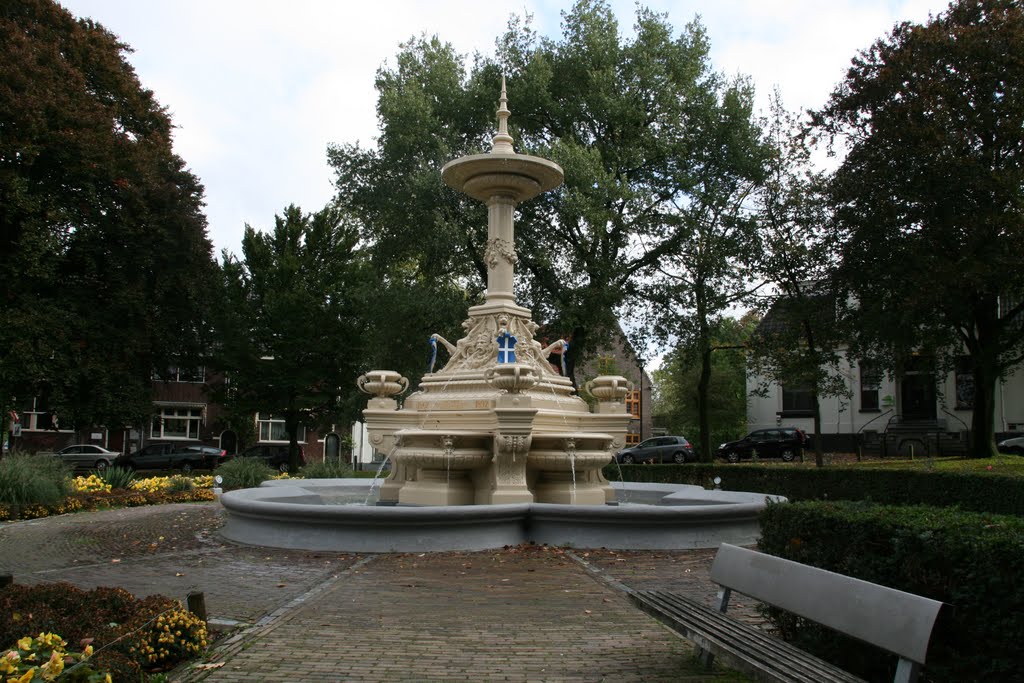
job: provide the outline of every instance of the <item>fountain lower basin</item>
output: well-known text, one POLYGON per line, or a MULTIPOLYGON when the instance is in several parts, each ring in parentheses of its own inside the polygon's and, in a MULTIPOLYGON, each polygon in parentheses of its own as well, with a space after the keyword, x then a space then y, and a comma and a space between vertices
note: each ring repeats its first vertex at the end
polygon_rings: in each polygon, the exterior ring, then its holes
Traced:
POLYGON ((224 493, 220 499, 226 511, 226 522, 220 533, 228 540, 251 545, 304 550, 360 552, 405 552, 483 550, 528 542, 580 548, 639 549, 687 549, 717 547, 722 541, 739 545, 755 543, 759 534, 758 516, 769 500, 785 502, 785 498, 757 493, 722 491, 687 485, 636 483, 612 483, 618 505, 572 505, 532 503, 462 506, 381 506, 362 504, 371 493, 371 482, 365 479, 316 479, 266 482, 260 487, 224 493))

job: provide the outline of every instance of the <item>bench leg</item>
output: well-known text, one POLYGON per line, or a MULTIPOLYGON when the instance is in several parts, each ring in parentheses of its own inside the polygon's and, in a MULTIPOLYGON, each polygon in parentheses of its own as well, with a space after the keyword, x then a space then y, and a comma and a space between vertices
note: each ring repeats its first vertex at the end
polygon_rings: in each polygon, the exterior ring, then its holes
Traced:
POLYGON ((894 683, 916 683, 920 671, 920 664, 904 658, 900 658, 894 679, 894 683))
MULTIPOLYGON (((717 596, 718 600, 716 607, 717 610, 723 613, 727 611, 732 590, 730 588, 722 587, 717 596)), ((714 660, 714 654, 709 650, 702 648, 698 650, 698 660, 704 667, 711 670, 714 660)))

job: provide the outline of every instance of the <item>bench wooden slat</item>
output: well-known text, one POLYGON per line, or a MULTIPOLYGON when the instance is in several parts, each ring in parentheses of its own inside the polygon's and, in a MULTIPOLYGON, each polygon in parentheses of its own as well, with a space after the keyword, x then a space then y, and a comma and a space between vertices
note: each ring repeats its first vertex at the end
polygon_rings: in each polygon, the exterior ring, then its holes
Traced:
POLYGON ((860 683, 864 681, 836 667, 750 625, 739 622, 713 609, 680 595, 659 591, 640 591, 630 594, 631 599, 643 610, 681 633, 699 647, 715 654, 734 667, 754 676, 760 680, 782 683, 823 683, 827 682, 860 683))
POLYGON ((707 606, 680 595, 659 591, 648 591, 645 596, 658 603, 663 609, 674 610, 684 621, 692 619, 694 628, 712 631, 720 640, 743 643, 743 649, 763 662, 763 666, 775 668, 789 680, 817 683, 821 681, 861 681, 845 671, 751 625, 739 622, 707 606))

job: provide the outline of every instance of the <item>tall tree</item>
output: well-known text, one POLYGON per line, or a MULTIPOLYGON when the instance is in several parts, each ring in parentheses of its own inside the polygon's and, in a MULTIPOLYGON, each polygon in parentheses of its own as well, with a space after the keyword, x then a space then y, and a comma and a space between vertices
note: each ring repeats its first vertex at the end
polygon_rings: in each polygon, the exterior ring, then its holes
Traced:
POLYGON ((412 255, 427 279, 461 277, 470 290, 480 291, 486 270, 481 260, 486 218, 481 205, 443 187, 437 169, 451 158, 484 150, 492 132, 501 72, 507 76, 512 130, 518 150, 551 158, 565 169, 564 187, 519 206, 516 247, 521 275, 519 298, 552 333, 571 335, 568 374, 613 325, 617 309, 638 296, 638 276, 665 257, 677 253, 689 234, 678 225, 678 208, 702 190, 712 145, 724 148, 723 155, 739 150, 715 123, 732 115, 743 93, 711 72, 706 34, 697 20, 687 25, 678 36, 667 18, 640 7, 636 17, 636 37, 625 40, 607 3, 597 0, 580 0, 564 15, 559 39, 538 38, 527 21, 513 17, 493 59, 477 56, 468 75, 454 50, 435 39, 414 40, 402 47, 395 70, 383 69, 378 74, 380 133, 376 149, 364 150, 352 145, 330 150, 341 201, 354 209, 369 229, 368 238, 382 259, 412 255))
POLYGON ((277 217, 272 231, 264 234, 247 225, 242 242, 242 260, 226 252, 222 257, 223 295, 216 318, 218 337, 217 365, 227 376, 225 403, 234 414, 270 413, 283 419, 290 446, 289 464, 293 472, 299 468, 298 436, 301 426, 316 428, 353 416, 356 403, 354 382, 361 363, 362 342, 359 300, 364 267, 356 248, 359 234, 353 221, 333 205, 310 215, 291 205, 277 217))
POLYGON ((139 423, 151 410, 151 376, 154 369, 195 362, 205 328, 203 303, 215 281, 211 246, 206 236, 201 184, 172 150, 171 120, 150 91, 142 87, 123 54, 130 49, 96 22, 77 19, 51 0, 24 0, 0 5, 0 302, 4 322, 0 329, 0 404, 40 397, 59 416, 61 427, 100 424, 115 427, 139 423))
MULTIPOLYGON (((759 320, 757 314, 749 313, 738 319, 729 317, 722 318, 711 332, 711 370, 705 401, 712 449, 720 443, 738 438, 747 430, 746 345, 759 320)), ((667 355, 662 366, 653 375, 658 389, 654 407, 654 418, 659 425, 668 429, 669 433, 687 435, 694 441, 700 429, 700 418, 698 386, 703 369, 703 358, 694 352, 692 347, 679 346, 667 355)))
POLYGON ((673 250, 660 255, 653 265, 654 276, 645 287, 649 318, 656 335, 666 339, 673 338, 700 362, 696 391, 700 458, 708 463, 713 458, 710 416, 710 392, 712 372, 713 334, 730 308, 746 300, 759 286, 751 280, 759 253, 759 234, 748 204, 763 178, 768 151, 753 115, 753 89, 742 80, 737 80, 706 113, 707 118, 690 117, 689 123, 705 132, 687 170, 693 183, 688 191, 674 198, 671 212, 661 218, 680 244, 673 250))
POLYGON ((856 306, 851 312, 861 347, 887 356, 895 363, 915 352, 935 353, 939 367, 950 367, 958 355, 967 354, 975 382, 970 452, 977 457, 994 455, 994 406, 996 382, 1024 359, 1024 272, 1019 265, 1024 250, 1024 62, 1024 8, 1017 0, 959 0, 924 25, 904 22, 855 58, 846 77, 814 120, 825 134, 839 136, 849 151, 830 182, 830 194, 842 247, 842 277, 856 306))
POLYGON ((772 150, 765 180, 753 198, 761 241, 755 268, 765 286, 759 302, 764 314, 762 323, 750 338, 748 359, 751 372, 761 379, 760 392, 773 383, 798 395, 809 395, 809 406, 800 406, 792 413, 810 409, 813 420, 815 462, 820 468, 824 463, 823 456, 820 399, 828 396, 849 397, 848 384, 840 369, 845 340, 836 318, 837 303, 832 280, 835 268, 835 252, 827 228, 828 215, 821 196, 822 178, 813 168, 810 159, 812 147, 801 122, 784 108, 778 92, 772 98, 768 137, 772 150))

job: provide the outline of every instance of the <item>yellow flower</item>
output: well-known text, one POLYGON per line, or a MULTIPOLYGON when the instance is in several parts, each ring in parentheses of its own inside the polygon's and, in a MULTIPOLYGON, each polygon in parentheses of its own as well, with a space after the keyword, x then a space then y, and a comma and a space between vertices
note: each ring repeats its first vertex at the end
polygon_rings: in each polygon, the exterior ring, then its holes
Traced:
POLYGON ((35 673, 36 669, 32 668, 27 671, 19 678, 12 677, 8 679, 8 683, 29 683, 33 680, 35 673))
POLYGON ((33 640, 31 636, 27 636, 22 638, 17 641, 17 647, 21 650, 29 650, 32 648, 33 640))
POLYGON ((64 655, 55 649, 51 654, 50 660, 42 667, 44 680, 55 680, 64 670, 64 655))
POLYGON ((87 658, 92 656, 94 649, 92 645, 90 644, 91 645, 87 645, 83 651, 83 655, 87 658))

